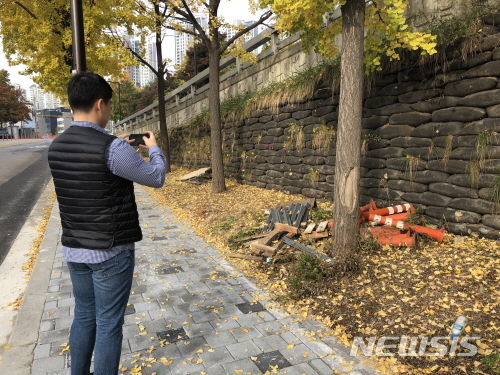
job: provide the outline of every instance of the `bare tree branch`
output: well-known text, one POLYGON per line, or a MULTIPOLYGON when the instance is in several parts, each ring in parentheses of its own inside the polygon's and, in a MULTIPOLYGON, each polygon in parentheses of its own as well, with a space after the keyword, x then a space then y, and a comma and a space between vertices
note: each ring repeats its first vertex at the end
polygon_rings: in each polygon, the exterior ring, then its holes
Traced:
POLYGON ((19 6, 25 10, 32 18, 37 19, 39 18, 33 13, 25 6, 18 1, 14 1, 14 5, 15 4, 19 6))

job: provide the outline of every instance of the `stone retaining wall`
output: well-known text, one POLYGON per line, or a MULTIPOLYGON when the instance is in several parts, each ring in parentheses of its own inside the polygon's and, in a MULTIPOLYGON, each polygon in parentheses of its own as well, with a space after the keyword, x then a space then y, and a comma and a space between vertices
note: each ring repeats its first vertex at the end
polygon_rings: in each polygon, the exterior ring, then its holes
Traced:
MULTIPOLYGON (((361 203, 365 205, 372 197, 380 207, 405 202, 414 203, 432 224, 445 224, 452 233, 477 235, 499 239, 500 217, 495 210, 491 195, 491 186, 500 173, 500 46, 500 33, 484 38, 475 55, 464 61, 458 58, 449 61, 441 67, 435 66, 412 68, 408 67, 379 76, 364 103, 363 127, 364 155, 361 164, 361 203)), ((227 153, 226 174, 245 183, 269 189, 277 189, 310 197, 333 199, 335 160, 334 139, 328 149, 313 149, 320 129, 336 129, 338 96, 334 98, 329 86, 317 89, 312 101, 280 107, 277 113, 267 110, 256 112, 242 123, 227 123, 223 124, 225 149, 227 153), (290 146, 292 128, 301 133, 304 142, 290 146)), ((172 129, 173 162, 182 163, 181 158, 185 129, 172 129)), ((209 165, 208 155, 200 164, 209 165)))

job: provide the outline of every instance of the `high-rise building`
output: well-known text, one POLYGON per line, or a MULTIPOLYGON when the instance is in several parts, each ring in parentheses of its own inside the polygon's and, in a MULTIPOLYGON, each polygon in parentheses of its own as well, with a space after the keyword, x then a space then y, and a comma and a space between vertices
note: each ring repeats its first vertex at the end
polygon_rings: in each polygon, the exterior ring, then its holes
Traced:
POLYGON ((53 94, 45 92, 45 91, 39 88, 35 85, 31 85, 29 88, 29 96, 27 99, 32 103, 35 110, 48 109, 53 109, 61 106, 61 102, 59 98, 55 97, 53 94))
MULTIPOLYGON (((174 32, 175 48, 175 65, 180 65, 186 57, 186 51, 193 45, 194 37, 190 34, 176 31, 174 32)), ((196 19, 199 24, 205 29, 208 24, 208 17, 205 15, 196 15, 196 19)), ((186 29, 193 29, 192 24, 187 22, 181 22, 180 24, 186 29)))
MULTIPOLYGON (((258 25, 258 26, 252 29, 244 35, 244 42, 246 42, 255 37, 266 28, 264 25, 258 25)), ((244 28, 249 26, 255 22, 254 20, 248 21, 238 19, 233 21, 233 25, 238 26, 240 26, 244 28)), ((238 31, 237 29, 231 27, 224 30, 226 34, 228 39, 234 36, 238 31)))
MULTIPOLYGON (((145 52, 144 56, 141 55, 140 46, 141 48, 141 41, 138 37, 131 35, 125 36, 124 38, 126 45, 145 60, 150 65, 156 70, 158 66, 156 51, 155 37, 154 34, 145 38, 144 52, 145 52)), ((146 86, 149 82, 154 81, 156 77, 149 67, 143 64, 139 64, 138 66, 129 66, 124 69, 129 73, 130 80, 132 80, 136 86, 141 88, 146 86)))
MULTIPOLYGON (((156 36, 154 34, 146 37, 145 54, 145 60, 156 70, 158 69, 157 56, 157 52, 155 40, 156 36)), ((153 72, 148 66, 141 64, 139 67, 141 87, 147 86, 148 84, 156 79, 156 75, 153 72)))

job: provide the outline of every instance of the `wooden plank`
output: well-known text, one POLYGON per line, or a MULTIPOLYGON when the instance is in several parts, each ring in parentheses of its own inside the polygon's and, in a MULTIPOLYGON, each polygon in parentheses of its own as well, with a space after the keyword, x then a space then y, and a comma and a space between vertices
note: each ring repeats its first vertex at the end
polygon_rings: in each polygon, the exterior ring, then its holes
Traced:
POLYGON ((256 242, 261 243, 259 244, 267 245, 281 233, 281 231, 276 229, 271 230, 273 231, 267 233, 266 236, 262 238, 257 240, 256 242))
POLYGON ((247 260, 254 260, 261 261, 264 259, 261 257, 257 256, 253 256, 241 254, 230 253, 228 254, 223 254, 223 256, 237 258, 239 258, 247 260))
POLYGON ((207 168, 202 168, 184 175, 177 180, 178 181, 183 181, 191 179, 195 177, 198 177, 212 170, 211 169, 210 167, 207 168))
POLYGON ((312 255, 320 257, 323 260, 330 263, 334 262, 334 259, 331 258, 323 254, 319 253, 312 249, 306 246, 288 238, 286 236, 281 239, 281 241, 282 241, 288 245, 293 247, 297 249, 312 255))
POLYGON ((274 254, 276 250, 276 248, 258 243, 259 242, 254 242, 251 246, 252 249, 270 253, 274 254))
POLYGON ((257 243, 253 243, 250 248, 250 252, 254 254, 270 257, 274 256, 276 253, 276 249, 268 246, 262 248, 258 246, 266 246, 257 243))
POLYGON ((318 226, 316 230, 316 232, 324 232, 326 230, 328 223, 328 221, 324 221, 322 222, 321 222, 318 226))
POLYGON ((308 225, 307 226, 303 233, 306 234, 312 233, 312 232, 314 229, 316 225, 315 223, 312 223, 308 225))
POLYGON ((303 237, 312 240, 325 238, 329 237, 329 235, 327 231, 322 231, 324 232, 314 232, 307 234, 303 234, 303 237))
POLYGON ((232 240, 234 241, 232 242, 243 242, 248 240, 261 238, 267 236, 268 233, 260 233, 258 234, 257 234, 240 238, 232 240))
POLYGON ((299 228, 288 225, 287 225, 280 223, 275 223, 275 229, 279 230, 283 232, 290 232, 288 233, 298 234, 298 229, 299 228))

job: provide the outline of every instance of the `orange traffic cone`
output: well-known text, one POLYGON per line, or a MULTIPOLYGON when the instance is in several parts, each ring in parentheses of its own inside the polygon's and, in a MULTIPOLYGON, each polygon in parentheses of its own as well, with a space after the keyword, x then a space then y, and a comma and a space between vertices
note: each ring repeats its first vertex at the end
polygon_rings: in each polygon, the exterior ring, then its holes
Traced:
POLYGON ((402 230, 411 230, 416 233, 425 234, 435 239, 441 243, 444 238, 445 230, 442 228, 438 230, 425 227, 413 224, 406 223, 402 221, 396 221, 390 218, 378 215, 374 215, 371 225, 381 225, 392 226, 402 230))
POLYGON ((376 210, 363 212, 362 214, 365 219, 368 219, 370 214, 385 216, 408 211, 408 210, 413 209, 413 205, 411 204, 406 203, 406 204, 389 207, 378 209, 376 210))
POLYGON ((385 216, 388 218, 392 218, 394 220, 398 220, 405 221, 411 216, 409 215, 413 213, 416 211, 412 208, 406 212, 390 215, 385 216))
POLYGON ((416 239, 415 235, 411 236, 407 232, 406 234, 400 235, 392 235, 382 236, 377 238, 377 242, 383 245, 408 246, 413 247, 415 247, 416 243, 416 239))

